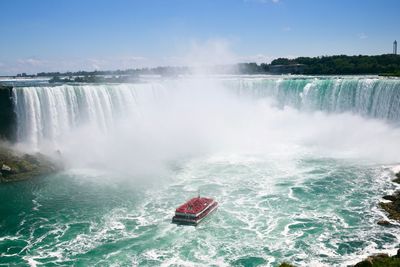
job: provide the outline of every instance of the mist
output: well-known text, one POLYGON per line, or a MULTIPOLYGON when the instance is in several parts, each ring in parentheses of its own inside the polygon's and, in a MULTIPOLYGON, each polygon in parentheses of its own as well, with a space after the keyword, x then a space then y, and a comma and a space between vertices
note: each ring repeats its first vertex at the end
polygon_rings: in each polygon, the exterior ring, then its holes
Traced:
POLYGON ((155 80, 151 79, 139 84, 62 86, 45 88, 27 89, 23 94, 27 112, 23 117, 27 117, 26 122, 19 122, 28 134, 17 146, 23 150, 35 150, 51 155, 60 155, 68 168, 89 168, 105 170, 131 177, 158 177, 169 171, 175 165, 192 159, 220 155, 258 156, 283 160, 304 157, 323 157, 354 160, 378 164, 382 163, 389 164, 400 162, 400 128, 383 120, 373 119, 350 113, 328 113, 316 110, 299 110, 292 107, 279 105, 274 97, 260 96, 254 97, 251 92, 237 93, 231 82, 241 83, 241 77, 217 77, 212 75, 212 65, 232 64, 236 57, 230 48, 230 43, 226 40, 215 39, 202 43, 192 42, 180 57, 183 65, 191 65, 193 76, 155 80), (82 112, 82 102, 85 106, 82 112))
MULTIPOLYGON (((111 123, 105 129, 90 121, 37 144, 34 149, 50 154, 57 150, 61 152, 62 157, 68 168, 91 168, 104 170, 134 177, 153 177, 162 176, 175 164, 197 158, 219 155, 259 156, 282 160, 299 157, 325 157, 363 161, 375 164, 382 163, 390 164, 400 162, 398 151, 400 146, 400 130, 394 126, 380 120, 364 118, 350 113, 330 114, 319 111, 302 111, 289 107, 279 108, 274 99, 266 97, 258 98, 236 93, 223 79, 204 76, 196 76, 189 78, 171 79, 153 83, 153 89, 145 88, 137 89, 134 104, 113 118, 111 123)), ((29 146, 21 142, 20 147, 29 146)))

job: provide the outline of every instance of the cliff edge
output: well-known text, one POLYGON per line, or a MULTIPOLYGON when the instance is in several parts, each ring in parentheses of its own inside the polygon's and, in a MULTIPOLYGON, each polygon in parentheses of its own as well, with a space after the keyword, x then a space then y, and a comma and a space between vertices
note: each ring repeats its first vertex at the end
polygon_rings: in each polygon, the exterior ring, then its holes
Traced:
POLYGON ((33 154, 25 154, 19 153, 4 146, 0 146, 0 183, 12 182, 30 179, 38 176, 45 175, 56 172, 61 169, 61 164, 54 162, 44 155, 39 153, 33 154))
POLYGON ((15 141, 16 135, 16 115, 14 111, 14 103, 12 97, 13 96, 12 91, 12 86, 0 86, 0 139, 10 141, 12 142, 15 141))

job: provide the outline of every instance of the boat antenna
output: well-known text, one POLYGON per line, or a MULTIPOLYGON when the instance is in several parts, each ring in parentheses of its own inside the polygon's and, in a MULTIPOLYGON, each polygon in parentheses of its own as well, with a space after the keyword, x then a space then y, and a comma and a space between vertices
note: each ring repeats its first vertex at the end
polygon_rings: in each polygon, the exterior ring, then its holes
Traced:
POLYGON ((200 198, 200 189, 198 189, 198 198, 200 198))

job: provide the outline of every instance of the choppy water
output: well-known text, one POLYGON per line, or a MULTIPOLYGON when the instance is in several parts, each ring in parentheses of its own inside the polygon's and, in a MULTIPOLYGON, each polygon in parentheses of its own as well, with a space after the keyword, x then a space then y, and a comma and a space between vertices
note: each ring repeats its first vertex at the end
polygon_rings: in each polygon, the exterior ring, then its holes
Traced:
MULTIPOLYGON (((24 182, 0 185, 0 265, 63 266, 276 266, 284 260, 300 266, 347 266, 374 252, 395 252, 400 238, 400 227, 387 228, 376 225, 385 215, 378 207, 381 196, 395 190, 397 186, 389 181, 394 177, 389 165, 399 163, 400 133, 399 128, 386 122, 359 116, 372 115, 353 110, 356 114, 330 114, 309 109, 282 107, 279 97, 273 94, 259 96, 255 87, 250 88, 250 99, 239 94, 236 87, 227 90, 208 82, 205 90, 187 89, 189 83, 185 80, 178 91, 169 91, 176 82, 144 86, 141 90, 134 86, 67 87, 19 88, 16 94, 25 102, 19 108, 21 142, 20 146, 46 151, 60 149, 67 165, 65 172, 24 182), (220 208, 197 227, 176 226, 170 223, 175 207, 198 193, 217 198, 220 208), (97 124, 80 128, 84 115, 97 124), (121 109, 130 114, 120 121, 115 118, 121 109), (23 114, 32 116, 30 121, 23 114)), ((383 96, 394 92, 392 81, 388 81, 390 91, 378 93, 383 104, 383 96)), ((397 110, 391 105, 380 114, 393 114, 397 110)), ((368 81, 356 81, 359 87, 368 81)))
POLYGON ((379 167, 362 166, 350 162, 328 159, 302 158, 284 162, 280 160, 255 156, 220 156, 193 160, 183 163, 160 182, 139 186, 111 176, 86 170, 70 171, 50 177, 0 187, 0 216, 0 252, 2 264, 59 266, 68 265, 127 266, 131 265, 150 266, 160 265, 191 266, 207 265, 224 266, 273 266, 285 260, 304 266, 342 266, 373 252, 396 248, 400 232, 397 228, 382 228, 375 223, 382 217, 377 207, 379 195, 395 188, 389 181, 391 174, 389 170, 379 167), (220 204, 219 210, 197 227, 176 226, 170 223, 175 207, 191 195, 195 195, 197 189, 216 197, 220 204))

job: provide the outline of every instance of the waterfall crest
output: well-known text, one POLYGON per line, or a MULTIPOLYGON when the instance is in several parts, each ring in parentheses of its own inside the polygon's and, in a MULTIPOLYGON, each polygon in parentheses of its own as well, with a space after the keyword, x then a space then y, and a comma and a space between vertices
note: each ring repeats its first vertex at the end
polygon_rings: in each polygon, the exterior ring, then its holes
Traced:
MULTIPOLYGON (((35 146, 46 140, 56 140, 59 136, 67 133, 81 125, 89 124, 93 125, 100 131, 106 132, 113 127, 116 119, 122 116, 138 113, 138 106, 161 99, 168 99, 168 95, 180 84, 180 80, 156 82, 138 84, 75 85, 28 87, 17 87, 13 89, 13 95, 17 117, 17 140, 35 146)), ((245 95, 256 99, 265 98, 273 98, 279 107, 290 106, 300 110, 309 111, 319 110, 333 113, 350 112, 363 116, 377 118, 396 123, 400 122, 400 80, 358 77, 352 78, 238 78, 222 80, 223 88, 239 97, 245 95)), ((187 80, 184 86, 180 85, 180 89, 189 90, 187 80)))

